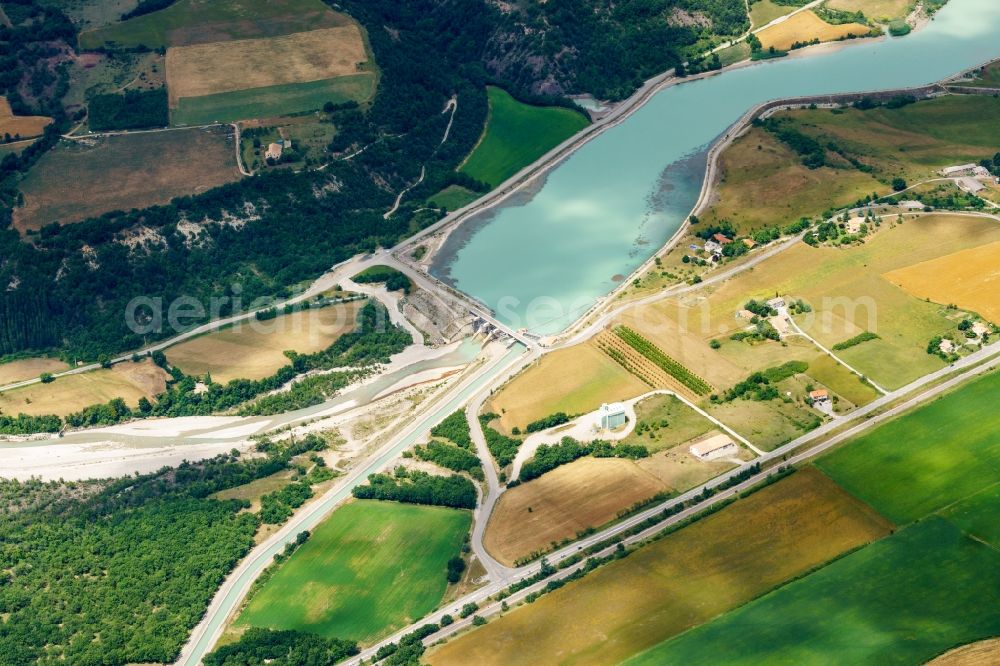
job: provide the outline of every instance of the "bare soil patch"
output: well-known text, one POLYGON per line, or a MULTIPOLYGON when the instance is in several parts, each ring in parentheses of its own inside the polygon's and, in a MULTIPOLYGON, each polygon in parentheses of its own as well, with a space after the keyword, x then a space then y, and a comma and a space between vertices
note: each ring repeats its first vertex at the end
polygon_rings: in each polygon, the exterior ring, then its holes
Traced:
POLYGON ((368 60, 359 26, 351 24, 270 38, 239 40, 169 48, 167 52, 167 77, 171 108, 176 107, 178 99, 277 85, 315 81, 356 74, 360 71, 359 66, 368 60))
POLYGON ((952 650, 928 662, 928 666, 987 666, 1000 663, 1000 638, 994 638, 963 646, 952 650))
POLYGON ((229 127, 132 134, 61 144, 44 155, 20 184, 26 203, 14 211, 14 225, 20 232, 39 228, 55 221, 65 224, 75 222, 110 211, 138 208, 167 203, 176 196, 195 194, 238 179, 233 139, 229 127))
POLYGON ((630 460, 583 458, 510 490, 502 495, 489 521, 484 540, 487 550, 502 563, 512 565, 514 561, 538 551, 548 550, 551 546, 589 527, 596 527, 613 520, 619 512, 664 490, 664 484, 655 476, 630 460))

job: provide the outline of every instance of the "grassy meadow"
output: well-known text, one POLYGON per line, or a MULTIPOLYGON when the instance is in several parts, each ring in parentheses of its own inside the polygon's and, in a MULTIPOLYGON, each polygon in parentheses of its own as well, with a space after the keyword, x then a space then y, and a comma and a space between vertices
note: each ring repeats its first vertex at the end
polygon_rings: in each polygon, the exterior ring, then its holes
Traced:
POLYGON ((769 23, 774 20, 790 13, 797 8, 790 5, 781 5, 776 3, 771 0, 758 0, 750 5, 750 18, 752 27, 756 29, 769 23))
POLYGON ((373 501, 354 501, 338 509, 314 530, 309 540, 269 578, 251 599, 236 621, 236 628, 251 626, 297 630, 370 643, 414 621, 436 607, 446 593, 446 560, 458 554, 471 523, 471 513, 454 509, 373 501))
POLYGON ((429 198, 428 202, 431 206, 444 208, 449 211, 457 210, 474 201, 482 195, 458 185, 450 185, 429 198))
POLYGON ((107 137, 85 142, 64 142, 44 154, 19 184, 26 203, 14 211, 14 227, 21 231, 34 230, 55 221, 67 224, 115 210, 127 210, 168 203, 174 197, 195 194, 238 179, 233 141, 228 127, 202 130, 156 132, 107 137))
POLYGON ((82 49, 95 49, 105 46, 130 48, 142 45, 151 49, 213 42, 274 36, 344 25, 350 21, 346 16, 332 11, 320 0, 181 0, 162 10, 93 30, 82 32, 79 38, 82 49))
POLYGON ((285 84, 220 93, 198 97, 185 97, 178 100, 176 108, 171 110, 171 124, 177 126, 197 125, 215 122, 230 122, 252 118, 271 117, 317 109, 328 101, 336 104, 351 101, 365 102, 374 94, 377 78, 371 71, 310 82, 285 84))
POLYGON ((201 376, 210 373, 214 382, 225 383, 233 379, 260 379, 271 375, 290 362, 283 352, 288 350, 304 353, 313 353, 326 348, 342 335, 355 328, 357 312, 364 302, 352 302, 322 308, 305 310, 262 322, 255 321, 227 328, 197 337, 170 348, 165 352, 168 360, 188 375, 201 376))
POLYGON ((722 176, 717 202, 701 217, 707 221, 729 220, 744 231, 777 224, 788 224, 804 216, 816 216, 828 209, 849 204, 871 193, 890 195, 892 178, 901 177, 911 183, 935 177, 938 169, 950 165, 978 161, 1000 151, 1000 98, 954 95, 923 101, 896 109, 881 107, 864 111, 855 109, 803 109, 778 113, 775 117, 788 119, 790 127, 827 145, 833 143, 847 156, 871 169, 870 174, 858 169, 838 153, 827 150, 826 165, 816 169, 805 168, 799 156, 772 135, 760 128, 753 128, 724 152, 720 161, 722 176))
MULTIPOLYGON (((954 328, 955 323, 947 318, 955 312, 905 292, 885 277, 892 271, 1000 240, 1000 225, 991 219, 941 214, 906 219, 901 225, 891 217, 861 246, 839 247, 797 245, 721 285, 707 288, 699 299, 663 301, 652 306, 662 317, 691 322, 687 328, 691 335, 702 335, 705 346, 710 338, 722 339, 722 349, 715 351, 727 368, 741 359, 731 351, 728 336, 747 325, 733 314, 751 298, 770 298, 777 293, 809 302, 814 311, 794 318, 803 329, 829 348, 868 329, 881 337, 837 353, 840 357, 888 389, 899 387, 944 365, 938 357, 926 354, 928 340, 954 328)), ((790 355, 784 360, 808 360, 815 355, 815 350, 807 356, 790 355)), ((671 340, 662 337, 665 352, 674 354, 671 340)), ((776 353, 786 349, 772 343, 771 347, 776 353)), ((704 374, 712 380, 710 368, 704 374)))
POLYGON ((557 590, 429 653, 426 660, 434 666, 519 663, 525 659, 527 648, 534 663, 613 664, 733 608, 852 549, 884 536, 891 528, 890 524, 817 471, 807 468, 728 507, 557 590))
POLYGON ((951 647, 1000 634, 1000 604, 996 595, 1000 587, 1000 554, 996 549, 968 537, 952 524, 936 516, 859 551, 627 662, 631 665, 677 663, 775 664, 866 663, 922 663, 951 647))
POLYGON ((589 124, 589 120, 579 112, 559 107, 542 107, 525 104, 515 99, 507 92, 497 87, 488 87, 490 109, 484 135, 459 170, 476 179, 496 186, 504 181, 589 124))
POLYGON ((876 21, 885 22, 895 19, 905 18, 915 5, 914 0, 829 0, 825 6, 838 11, 856 12, 860 11, 868 18, 876 21))
POLYGON ((638 402, 635 407, 637 425, 644 424, 650 428, 641 434, 636 434, 635 429, 624 441, 625 443, 645 446, 652 452, 668 449, 689 441, 712 430, 715 426, 676 397, 671 395, 655 395, 638 402))

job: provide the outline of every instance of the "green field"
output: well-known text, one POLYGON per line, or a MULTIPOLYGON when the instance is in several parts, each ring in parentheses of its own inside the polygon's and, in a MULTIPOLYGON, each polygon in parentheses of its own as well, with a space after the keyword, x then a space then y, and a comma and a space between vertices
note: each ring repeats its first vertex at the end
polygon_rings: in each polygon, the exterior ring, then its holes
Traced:
POLYGON ((817 466, 846 489, 871 505, 881 513, 900 524, 916 520, 1000 482, 1000 412, 995 407, 1000 388, 1000 373, 993 373, 914 412, 880 427, 817 461, 817 466))
POLYGON ((429 204, 436 207, 442 207, 449 211, 457 210, 470 203, 482 195, 459 185, 450 185, 428 199, 429 204))
POLYGON ((353 100, 362 102, 370 98, 374 91, 376 77, 375 73, 360 73, 353 75, 311 82, 279 85, 180 99, 177 108, 171 111, 171 124, 176 126, 208 124, 214 122, 230 122, 252 118, 263 118, 314 110, 322 107, 325 102, 341 103, 353 100))
POLYGON ((887 539, 867 547, 739 609, 627 661, 629 665, 669 664, 919 664, 950 648, 1000 634, 1000 552, 969 537, 943 518, 933 517, 887 539))
POLYGON ((488 87, 490 112, 483 138, 461 167, 461 171, 476 179, 494 186, 498 185, 589 124, 585 116, 572 110, 559 107, 541 107, 525 104, 516 100, 504 90, 494 87, 488 87))
POLYGON ((181 0, 165 9, 95 30, 80 33, 79 40, 82 50, 95 49, 106 45, 128 48, 142 45, 151 49, 246 38, 269 37, 343 25, 349 20, 344 15, 333 12, 320 0, 181 0))
POLYGON ((416 620, 435 608, 441 601, 446 589, 446 561, 458 554, 471 523, 471 513, 452 509, 372 501, 356 501, 337 510, 315 530, 310 538, 266 583, 252 598, 236 622, 237 627, 253 626, 299 630, 368 643, 416 620))

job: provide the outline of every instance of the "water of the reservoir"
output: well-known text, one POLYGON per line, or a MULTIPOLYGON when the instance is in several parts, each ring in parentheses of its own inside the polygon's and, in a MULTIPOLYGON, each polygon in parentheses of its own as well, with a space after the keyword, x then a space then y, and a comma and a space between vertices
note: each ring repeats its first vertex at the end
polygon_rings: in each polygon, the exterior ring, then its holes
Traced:
POLYGON ((752 106, 778 98, 920 86, 928 84, 1000 56, 1000 0, 951 0, 924 29, 901 38, 885 38, 726 71, 719 75, 666 88, 626 120, 592 140, 550 172, 542 182, 464 224, 452 234, 436 258, 431 272, 489 306, 505 324, 545 334, 561 331, 634 270, 675 233, 697 200, 705 168, 707 147, 752 106))

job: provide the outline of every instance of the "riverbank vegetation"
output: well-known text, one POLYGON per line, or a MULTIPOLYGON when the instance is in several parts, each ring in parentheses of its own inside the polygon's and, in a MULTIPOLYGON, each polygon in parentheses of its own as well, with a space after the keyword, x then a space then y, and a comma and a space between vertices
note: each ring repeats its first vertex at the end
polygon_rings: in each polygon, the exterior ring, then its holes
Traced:
POLYGON ((326 638, 345 638, 366 645, 436 608, 446 592, 448 561, 459 554, 472 520, 469 511, 365 500, 343 505, 313 531, 308 541, 295 551, 255 592, 233 625, 234 634, 252 627, 307 632, 326 638))

